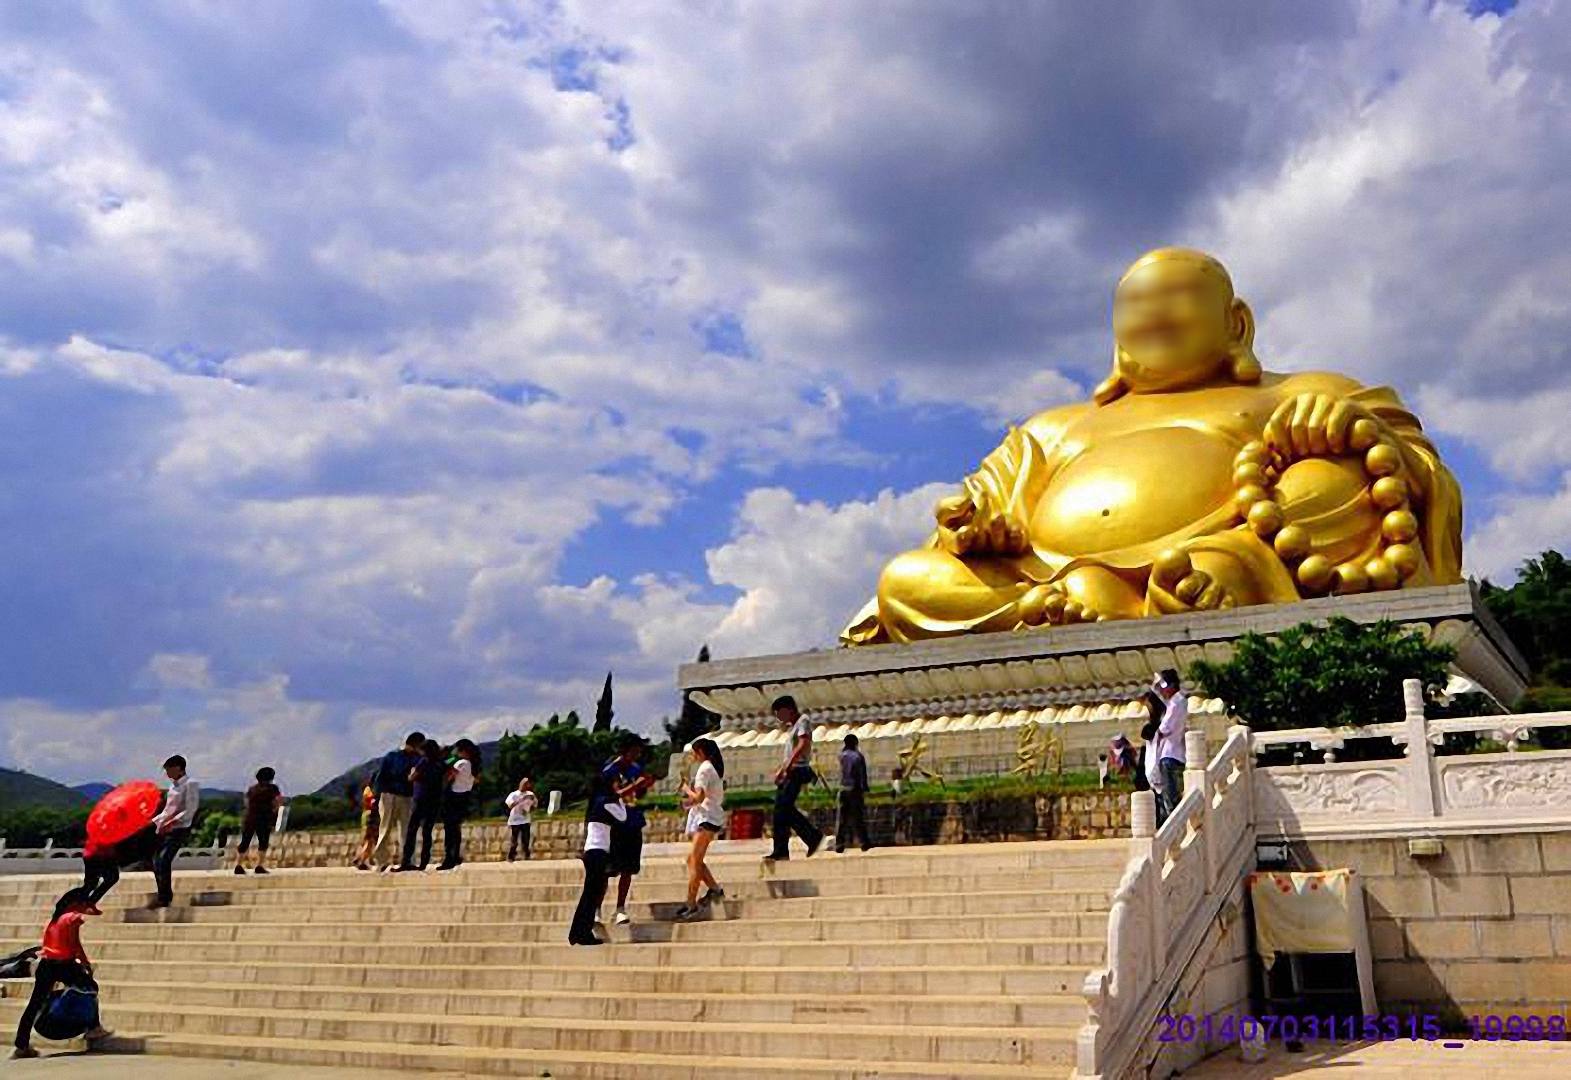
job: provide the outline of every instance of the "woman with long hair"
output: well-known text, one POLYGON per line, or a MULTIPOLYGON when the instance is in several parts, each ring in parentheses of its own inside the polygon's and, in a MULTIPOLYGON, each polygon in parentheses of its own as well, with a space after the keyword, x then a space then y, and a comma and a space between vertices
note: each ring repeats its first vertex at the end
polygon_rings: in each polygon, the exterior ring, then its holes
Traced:
POLYGON ((711 738, 699 738, 692 745, 692 753, 699 763, 691 783, 683 787, 684 802, 689 806, 687 833, 692 837, 692 846, 688 860, 689 875, 686 902, 675 914, 676 921, 687 921, 696 917, 702 909, 725 895, 706 863, 707 850, 712 842, 724 830, 724 761, 719 747, 711 738), (708 886, 704 896, 699 898, 700 884, 708 886))
POLYGON ((450 872, 462 864, 462 824, 469 811, 475 783, 480 774, 481 759, 477 746, 468 738, 460 738, 453 746, 454 755, 448 766, 442 811, 444 830, 444 859, 438 870, 450 872))

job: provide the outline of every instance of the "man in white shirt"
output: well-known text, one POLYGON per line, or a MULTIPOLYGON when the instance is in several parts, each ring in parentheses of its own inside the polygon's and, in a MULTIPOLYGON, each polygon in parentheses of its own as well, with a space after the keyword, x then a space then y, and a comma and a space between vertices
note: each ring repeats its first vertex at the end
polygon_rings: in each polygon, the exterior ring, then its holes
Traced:
POLYGON ((187 775, 185 758, 175 754, 164 762, 164 771, 171 782, 163 807, 152 822, 158 838, 158 847, 153 864, 157 895, 147 906, 151 909, 168 907, 173 899, 172 870, 176 855, 189 839, 200 804, 200 786, 187 775))
POLYGON ((1178 672, 1173 669, 1165 669, 1155 677, 1153 688, 1165 704, 1154 744, 1154 749, 1161 782, 1159 791, 1155 783, 1157 827, 1176 809, 1182 796, 1183 776, 1186 762, 1184 746, 1188 712, 1187 697, 1182 691, 1178 672))
POLYGON ((783 762, 775 777, 777 787, 773 819, 773 851, 764 857, 767 863, 789 860, 788 841, 793 830, 807 846, 807 857, 815 855, 823 841, 823 833, 795 806, 801 790, 817 778, 811 763, 812 743, 812 725, 800 712, 793 697, 786 695, 775 700, 770 707, 776 719, 789 733, 783 762))

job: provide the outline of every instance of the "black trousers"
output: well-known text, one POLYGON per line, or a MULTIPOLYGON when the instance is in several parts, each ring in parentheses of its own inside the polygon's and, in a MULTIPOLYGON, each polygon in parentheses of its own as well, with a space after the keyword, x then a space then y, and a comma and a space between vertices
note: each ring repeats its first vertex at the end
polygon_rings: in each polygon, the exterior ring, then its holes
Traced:
POLYGON ((871 846, 865 819, 865 792, 842 789, 839 794, 835 841, 836 852, 842 851, 856 839, 860 841, 861 848, 865 851, 871 846))
POLYGON ((88 891, 90 901, 95 904, 105 896, 118 882, 120 875, 118 861, 114 858, 84 858, 84 877, 83 888, 88 891))
POLYGON ((773 855, 778 858, 788 858, 788 846, 790 835, 793 830, 811 849, 822 842, 822 834, 795 805, 802 789, 813 781, 815 775, 811 767, 798 767, 791 770, 786 779, 777 789, 774 806, 773 825, 773 855))
POLYGON ((443 867, 453 867, 462 863, 462 824, 467 814, 472 796, 471 792, 456 793, 448 791, 442 803, 442 814, 444 829, 444 850, 443 867))
POLYGON ((413 859, 417 836, 421 843, 421 856, 418 866, 422 871, 429 865, 433 844, 433 831, 440 813, 441 805, 438 799, 433 798, 413 801, 405 834, 402 857, 402 866, 412 868, 416 865, 413 859))
POLYGON ((522 848, 524 860, 531 859, 531 833, 532 827, 530 823, 510 825, 511 840, 507 856, 508 861, 514 861, 518 852, 522 848))
POLYGON ((187 842, 191 833, 191 829, 173 829, 162 835, 159 846, 153 860, 153 871, 159 900, 167 903, 173 900, 172 877, 172 868, 178 852, 187 842))
POLYGON ((20 1018, 15 1038, 14 1045, 19 1048, 29 1048, 33 1026, 39 1013, 47 1001, 57 982, 72 985, 81 985, 86 975, 75 960, 39 959, 35 962, 33 989, 20 1018))
POLYGON ((568 941, 573 944, 591 943, 595 940, 593 928, 607 891, 610 860, 609 852, 596 850, 584 851, 581 857, 585 874, 583 888, 569 930, 568 941))
POLYGON ((253 838, 260 853, 266 853, 269 848, 273 822, 268 820, 257 822, 243 822, 240 842, 237 849, 237 854, 243 855, 248 853, 253 838))

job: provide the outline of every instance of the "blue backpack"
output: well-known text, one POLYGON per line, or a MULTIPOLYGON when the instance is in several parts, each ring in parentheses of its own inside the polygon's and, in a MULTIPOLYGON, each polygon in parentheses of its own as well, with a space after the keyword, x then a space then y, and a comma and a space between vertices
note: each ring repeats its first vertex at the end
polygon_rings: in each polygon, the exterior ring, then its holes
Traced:
POLYGON ((99 1025, 98 990, 69 986, 54 991, 39 1014, 34 1026, 40 1037, 55 1041, 66 1041, 79 1037, 99 1025))

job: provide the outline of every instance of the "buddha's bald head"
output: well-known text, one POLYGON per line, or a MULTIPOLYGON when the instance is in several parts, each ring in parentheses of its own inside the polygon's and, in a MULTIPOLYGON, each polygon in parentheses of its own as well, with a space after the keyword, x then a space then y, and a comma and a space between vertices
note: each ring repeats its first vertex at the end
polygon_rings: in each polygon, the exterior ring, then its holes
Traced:
POLYGON ((1253 318, 1246 304, 1236 297, 1229 274, 1218 259, 1192 248, 1170 247, 1153 250, 1137 259, 1120 278, 1114 300, 1115 372, 1098 392, 1097 400, 1110 401, 1126 392, 1158 392, 1206 383, 1222 373, 1244 383, 1259 380, 1259 366, 1252 353, 1253 318))

